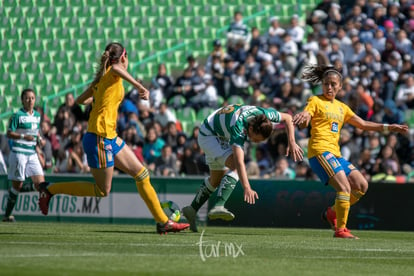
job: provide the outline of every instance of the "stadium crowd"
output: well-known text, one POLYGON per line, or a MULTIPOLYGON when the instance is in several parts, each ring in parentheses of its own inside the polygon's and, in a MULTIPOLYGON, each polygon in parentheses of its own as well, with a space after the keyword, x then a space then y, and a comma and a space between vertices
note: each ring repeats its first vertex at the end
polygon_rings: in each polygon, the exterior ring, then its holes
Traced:
MULTIPOLYGON (((341 70, 344 82, 342 92, 336 97, 349 105, 356 114, 365 120, 393 124, 408 123, 414 106, 414 1, 402 0, 398 2, 386 1, 356 0, 352 6, 348 1, 340 5, 331 0, 324 0, 310 13, 303 23, 297 15, 292 16, 286 26, 277 16, 269 18, 269 26, 266 30, 247 26, 243 21, 242 13, 236 12, 228 30, 226 39, 213 40, 211 52, 203 63, 194 56, 188 56, 186 66, 176 79, 169 75, 164 64, 160 64, 157 72, 150 84, 150 102, 139 100, 138 93, 135 89, 128 92, 121 106, 118 121, 118 133, 133 150, 137 157, 157 176, 206 175, 208 171, 202 151, 197 143, 198 125, 189 133, 184 132, 181 122, 175 117, 175 109, 190 107, 197 111, 205 107, 213 109, 226 104, 236 95, 246 104, 275 108, 280 111, 294 114, 303 108, 309 96, 320 93, 320 88, 301 81, 301 71, 305 63, 333 64, 341 70)), ((342 130, 341 139, 342 156, 357 165, 368 180, 396 180, 401 175, 408 176, 414 167, 414 142, 412 134, 408 136, 365 132, 350 127, 342 130)), ((41 124, 42 134, 38 152, 43 169, 61 173, 87 173, 89 169, 82 146, 82 136, 86 129, 89 108, 83 110, 75 103, 73 94, 67 94, 65 101, 58 109, 54 118, 48 118, 44 113, 41 124)), ((250 177, 296 179, 316 179, 306 160, 297 164, 285 157, 287 142, 285 130, 282 125, 266 142, 258 145, 249 144, 245 149, 247 170, 250 177)), ((305 151, 310 131, 306 130, 296 130, 297 139, 305 151)), ((1 150, 7 162, 8 148, 6 137, 1 136, 1 150)))

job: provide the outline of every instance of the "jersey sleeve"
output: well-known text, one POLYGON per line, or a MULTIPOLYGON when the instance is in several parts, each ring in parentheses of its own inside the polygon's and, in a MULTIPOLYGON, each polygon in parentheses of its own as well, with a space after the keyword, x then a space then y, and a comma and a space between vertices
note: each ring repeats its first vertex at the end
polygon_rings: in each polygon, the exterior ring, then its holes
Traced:
POLYGON ((281 121, 281 116, 280 112, 272 108, 267 108, 269 109, 263 109, 263 111, 266 117, 273 123, 280 123, 281 121))
POLYGON ((350 107, 345 104, 343 104, 343 107, 345 111, 344 114, 344 123, 349 121, 355 114, 350 107))
POLYGON ((16 113, 12 115, 9 120, 8 129, 9 130, 13 132, 15 132, 18 126, 18 117, 16 113))
POLYGON ((308 97, 307 103, 304 110, 306 110, 311 116, 315 116, 314 115, 317 109, 317 103, 316 101, 317 97, 313 96, 309 98, 308 97))
POLYGON ((235 145, 239 146, 243 148, 245 142, 247 138, 247 134, 244 133, 245 130, 239 126, 235 126, 229 129, 230 135, 229 145, 235 145))

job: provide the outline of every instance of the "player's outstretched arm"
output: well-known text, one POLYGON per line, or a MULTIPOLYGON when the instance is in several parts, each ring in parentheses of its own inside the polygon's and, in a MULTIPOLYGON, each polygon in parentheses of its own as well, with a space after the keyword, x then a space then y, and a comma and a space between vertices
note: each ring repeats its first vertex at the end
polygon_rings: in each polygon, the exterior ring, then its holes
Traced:
POLYGON ((295 140, 295 134, 294 129, 293 120, 291 115, 287 113, 280 113, 281 115, 281 120, 285 123, 285 127, 287 132, 288 138, 288 145, 286 155, 287 157, 290 153, 292 159, 296 162, 296 161, 300 161, 303 160, 303 151, 297 144, 295 140))
POLYGON ((128 71, 124 68, 122 64, 115 64, 112 66, 112 70, 122 78, 124 79, 133 85, 138 91, 141 99, 148 100, 149 98, 149 91, 142 85, 131 76, 128 71))
POLYGON ((75 102, 78 104, 85 105, 91 104, 93 100, 93 87, 94 83, 91 83, 88 88, 80 95, 76 98, 75 102))
POLYGON ((245 201, 250 204, 255 204, 255 200, 258 199, 258 195, 257 195, 256 191, 252 190, 248 179, 246 169, 244 163, 244 153, 243 149, 239 146, 233 145, 232 148, 233 152, 233 156, 237 172, 242 186, 244 190, 244 201, 245 201))
POLYGON ((300 129, 306 128, 309 124, 311 119, 311 116, 308 111, 305 110, 293 116, 293 124, 297 125, 300 129))
POLYGON ((358 128, 369 131, 374 131, 387 133, 390 132, 395 132, 403 134, 407 134, 408 132, 408 125, 392 124, 391 125, 387 124, 377 123, 363 120, 363 119, 356 115, 353 115, 348 122, 348 123, 358 128))

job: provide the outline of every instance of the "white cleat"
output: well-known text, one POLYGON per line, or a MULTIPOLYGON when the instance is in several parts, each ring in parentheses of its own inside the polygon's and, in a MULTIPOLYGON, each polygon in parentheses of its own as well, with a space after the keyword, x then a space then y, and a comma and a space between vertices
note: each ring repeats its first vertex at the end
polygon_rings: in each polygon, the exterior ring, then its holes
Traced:
POLYGON ((221 219, 226 221, 230 221, 234 219, 235 217, 233 213, 232 213, 227 209, 223 206, 215 206, 210 210, 208 214, 208 218, 211 220, 221 219))

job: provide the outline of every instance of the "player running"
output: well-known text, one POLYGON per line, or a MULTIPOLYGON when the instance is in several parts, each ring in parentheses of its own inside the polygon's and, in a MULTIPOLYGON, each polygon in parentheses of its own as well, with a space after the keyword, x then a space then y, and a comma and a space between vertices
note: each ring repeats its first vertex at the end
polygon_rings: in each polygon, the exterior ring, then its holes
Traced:
POLYGON ((124 96, 123 78, 138 89, 141 99, 148 99, 150 93, 127 72, 128 60, 126 49, 119 43, 110 43, 106 47, 101 59, 100 65, 93 82, 75 101, 79 104, 92 104, 92 108, 88 122, 88 129, 83 138, 83 145, 91 171, 96 183, 86 182, 42 183, 39 188, 39 205, 43 214, 47 216, 50 198, 56 194, 67 194, 79 196, 90 196, 103 197, 108 195, 111 189, 114 166, 133 177, 140 195, 148 207, 157 223, 156 229, 158 233, 176 232, 189 228, 188 223, 177 223, 168 219, 161 207, 156 193, 150 182, 149 172, 137 158, 130 148, 116 133, 116 124, 118 113, 118 108, 124 96))

